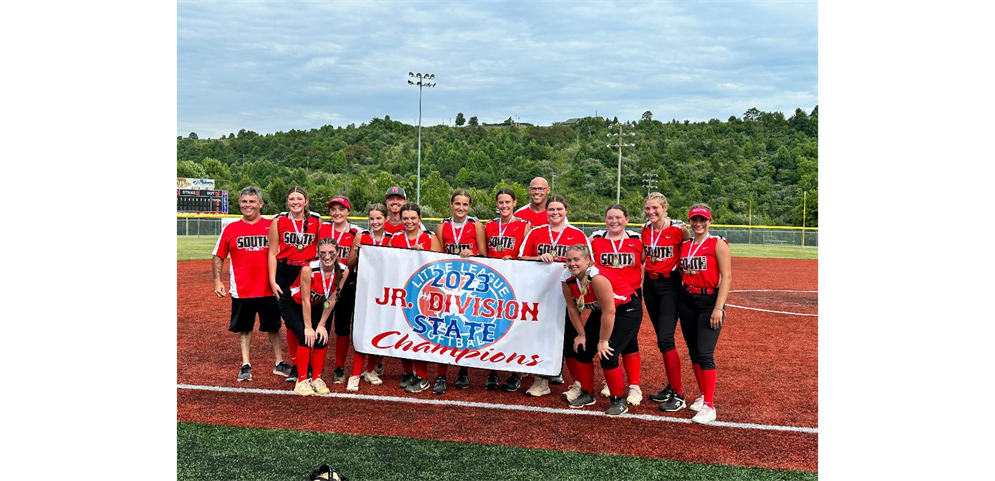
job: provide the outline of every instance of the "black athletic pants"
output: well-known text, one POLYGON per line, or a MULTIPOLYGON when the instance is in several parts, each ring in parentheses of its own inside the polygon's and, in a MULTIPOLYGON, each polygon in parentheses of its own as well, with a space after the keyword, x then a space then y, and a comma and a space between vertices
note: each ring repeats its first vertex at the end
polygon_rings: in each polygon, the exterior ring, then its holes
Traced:
MULTIPOLYGON (((642 303, 638 297, 634 296, 629 302, 616 307, 615 321, 608 345, 614 349, 613 355, 606 360, 600 360, 602 369, 607 370, 613 369, 619 366, 619 359, 621 355, 631 353, 630 344, 635 343, 642 320, 642 303)), ((597 353, 597 345, 600 339, 601 320, 602 310, 592 310, 585 326, 585 334, 586 340, 583 350, 576 354, 577 361, 583 363, 592 363, 594 357, 597 353)), ((570 342, 571 352, 573 348, 573 338, 570 342)))
POLYGON ((646 309, 655 331, 660 352, 663 353, 675 349, 675 333, 678 320, 677 310, 680 296, 684 291, 680 274, 674 272, 669 278, 653 279, 647 276, 644 280, 643 287, 645 298, 646 309))
POLYGON ((717 294, 693 294, 686 291, 681 292, 678 314, 680 320, 683 336, 686 342, 692 362, 700 365, 701 370, 712 370, 716 369, 713 356, 721 330, 721 326, 717 329, 711 329, 710 319, 717 300, 717 294))

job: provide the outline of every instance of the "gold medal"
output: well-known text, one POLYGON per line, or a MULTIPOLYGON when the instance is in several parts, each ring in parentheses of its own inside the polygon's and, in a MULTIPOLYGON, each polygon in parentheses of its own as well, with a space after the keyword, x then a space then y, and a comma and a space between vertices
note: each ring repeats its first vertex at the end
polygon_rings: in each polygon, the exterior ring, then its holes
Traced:
POLYGON ((300 244, 298 244, 297 243, 296 248, 299 252, 304 250, 304 245, 300 244))
POLYGON ((328 310, 330 307, 330 302, 326 301, 323 304, 323 308, 324 310, 328 310))
POLYGON ((620 267, 621 263, 619 259, 617 258, 615 258, 612 263, 613 267, 617 268, 620 267))
POLYGON ((502 245, 499 245, 495 247, 495 251, 498 252, 502 252, 504 249, 502 245))

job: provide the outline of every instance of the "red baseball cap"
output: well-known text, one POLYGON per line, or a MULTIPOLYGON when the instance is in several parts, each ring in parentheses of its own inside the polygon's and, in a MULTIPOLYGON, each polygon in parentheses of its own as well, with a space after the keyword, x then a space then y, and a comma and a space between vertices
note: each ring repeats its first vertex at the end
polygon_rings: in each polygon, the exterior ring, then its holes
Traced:
POLYGON ((329 209, 333 204, 337 203, 342 205, 351 211, 351 205, 349 201, 346 197, 341 196, 337 196, 328 201, 327 206, 329 209))
POLYGON ((704 217, 709 220, 713 219, 710 212, 708 208, 701 207, 691 208, 688 215, 689 219, 696 216, 700 216, 704 217))

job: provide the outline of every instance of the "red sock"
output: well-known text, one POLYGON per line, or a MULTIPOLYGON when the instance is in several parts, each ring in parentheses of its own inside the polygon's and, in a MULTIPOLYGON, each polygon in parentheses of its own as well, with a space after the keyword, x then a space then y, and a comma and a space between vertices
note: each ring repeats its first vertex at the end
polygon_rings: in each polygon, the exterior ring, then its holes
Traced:
POLYGON ((703 381, 701 375, 702 371, 699 364, 693 362, 693 367, 695 374, 696 379, 699 389, 702 394, 704 393, 704 386, 703 381))
POLYGON ((345 362, 348 351, 349 345, 349 336, 337 336, 336 340, 335 365, 336 368, 343 367, 345 362))
POLYGON ((704 400, 704 404, 710 407, 714 407, 713 402, 714 393, 716 382, 716 370, 713 369, 709 370, 701 370, 704 385, 703 390, 704 400))
POLYGON ((290 358, 290 364, 296 364, 296 355, 299 344, 298 339, 295 333, 289 329, 287 329, 286 332, 288 351, 290 358))
POLYGON ((680 359, 676 349, 672 349, 663 354, 664 363, 669 385, 679 395, 683 396, 680 359))
POLYGON ((381 362, 382 356, 378 355, 369 355, 369 358, 368 371, 373 371, 375 368, 377 364, 381 362))
POLYGON ((359 352, 354 352, 353 367, 351 376, 357 376, 363 373, 363 367, 365 355, 359 352))
POLYGON ((446 376, 448 371, 448 364, 438 364, 437 371, 437 376, 446 376))
POLYGON ((295 364, 298 371, 298 382, 303 381, 307 379, 307 370, 310 358, 310 347, 299 345, 296 348, 295 364))
POLYGON ((579 363, 575 358, 566 358, 565 363, 568 371, 573 381, 582 381, 581 371, 578 370, 578 365, 583 363, 579 363))
POLYGON ((417 361, 412 361, 416 374, 423 379, 427 378, 427 361, 421 361, 415 360, 417 361))
POLYGON ((593 363, 585 363, 577 361, 574 359, 569 359, 574 361, 574 368, 571 373, 575 380, 580 382, 581 388, 592 394, 594 387, 594 367, 593 363))
POLYGON ((408 359, 402 359, 402 364, 403 372, 406 373, 412 373, 414 372, 413 361, 412 361, 408 359))
POLYGON ((624 370, 629 379, 629 384, 639 386, 640 384, 640 373, 641 365, 639 352, 627 354, 622 355, 624 370))
POLYGON ((318 379, 322 372, 324 366, 327 349, 327 344, 326 347, 312 349, 311 356, 312 379, 318 379))
POLYGON ((611 396, 621 396, 624 388, 623 384, 623 373, 621 365, 616 367, 616 368, 603 371, 608 385, 611 396))

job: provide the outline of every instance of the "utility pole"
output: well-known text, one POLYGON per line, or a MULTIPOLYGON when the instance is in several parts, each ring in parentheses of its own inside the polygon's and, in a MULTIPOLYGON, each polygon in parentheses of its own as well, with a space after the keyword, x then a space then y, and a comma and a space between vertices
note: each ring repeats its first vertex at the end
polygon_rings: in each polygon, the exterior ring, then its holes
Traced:
POLYGON ((417 179, 416 202, 420 204, 420 175, 421 153, 422 109, 422 91, 423 87, 434 87, 436 83, 429 83, 425 80, 435 80, 435 74, 427 74, 409 72, 409 80, 406 82, 410 85, 417 85, 419 90, 419 111, 418 134, 418 149, 417 172, 417 179), (410 78, 415 78, 418 82, 413 82, 410 78))
POLYGON ((616 126, 618 127, 618 133, 610 133, 606 135, 610 138, 616 137, 617 144, 607 144, 608 148, 618 148, 618 163, 617 190, 616 203, 620 203, 620 185, 621 171, 622 151, 623 147, 635 147, 636 143, 623 143, 625 136, 635 137, 635 132, 623 133, 622 127, 623 123, 618 123, 614 126, 610 126, 610 129, 616 126))
POLYGON ((653 188, 657 183, 656 178, 658 175, 654 172, 647 172, 643 173, 644 183, 647 189, 647 196, 651 193, 653 188))

